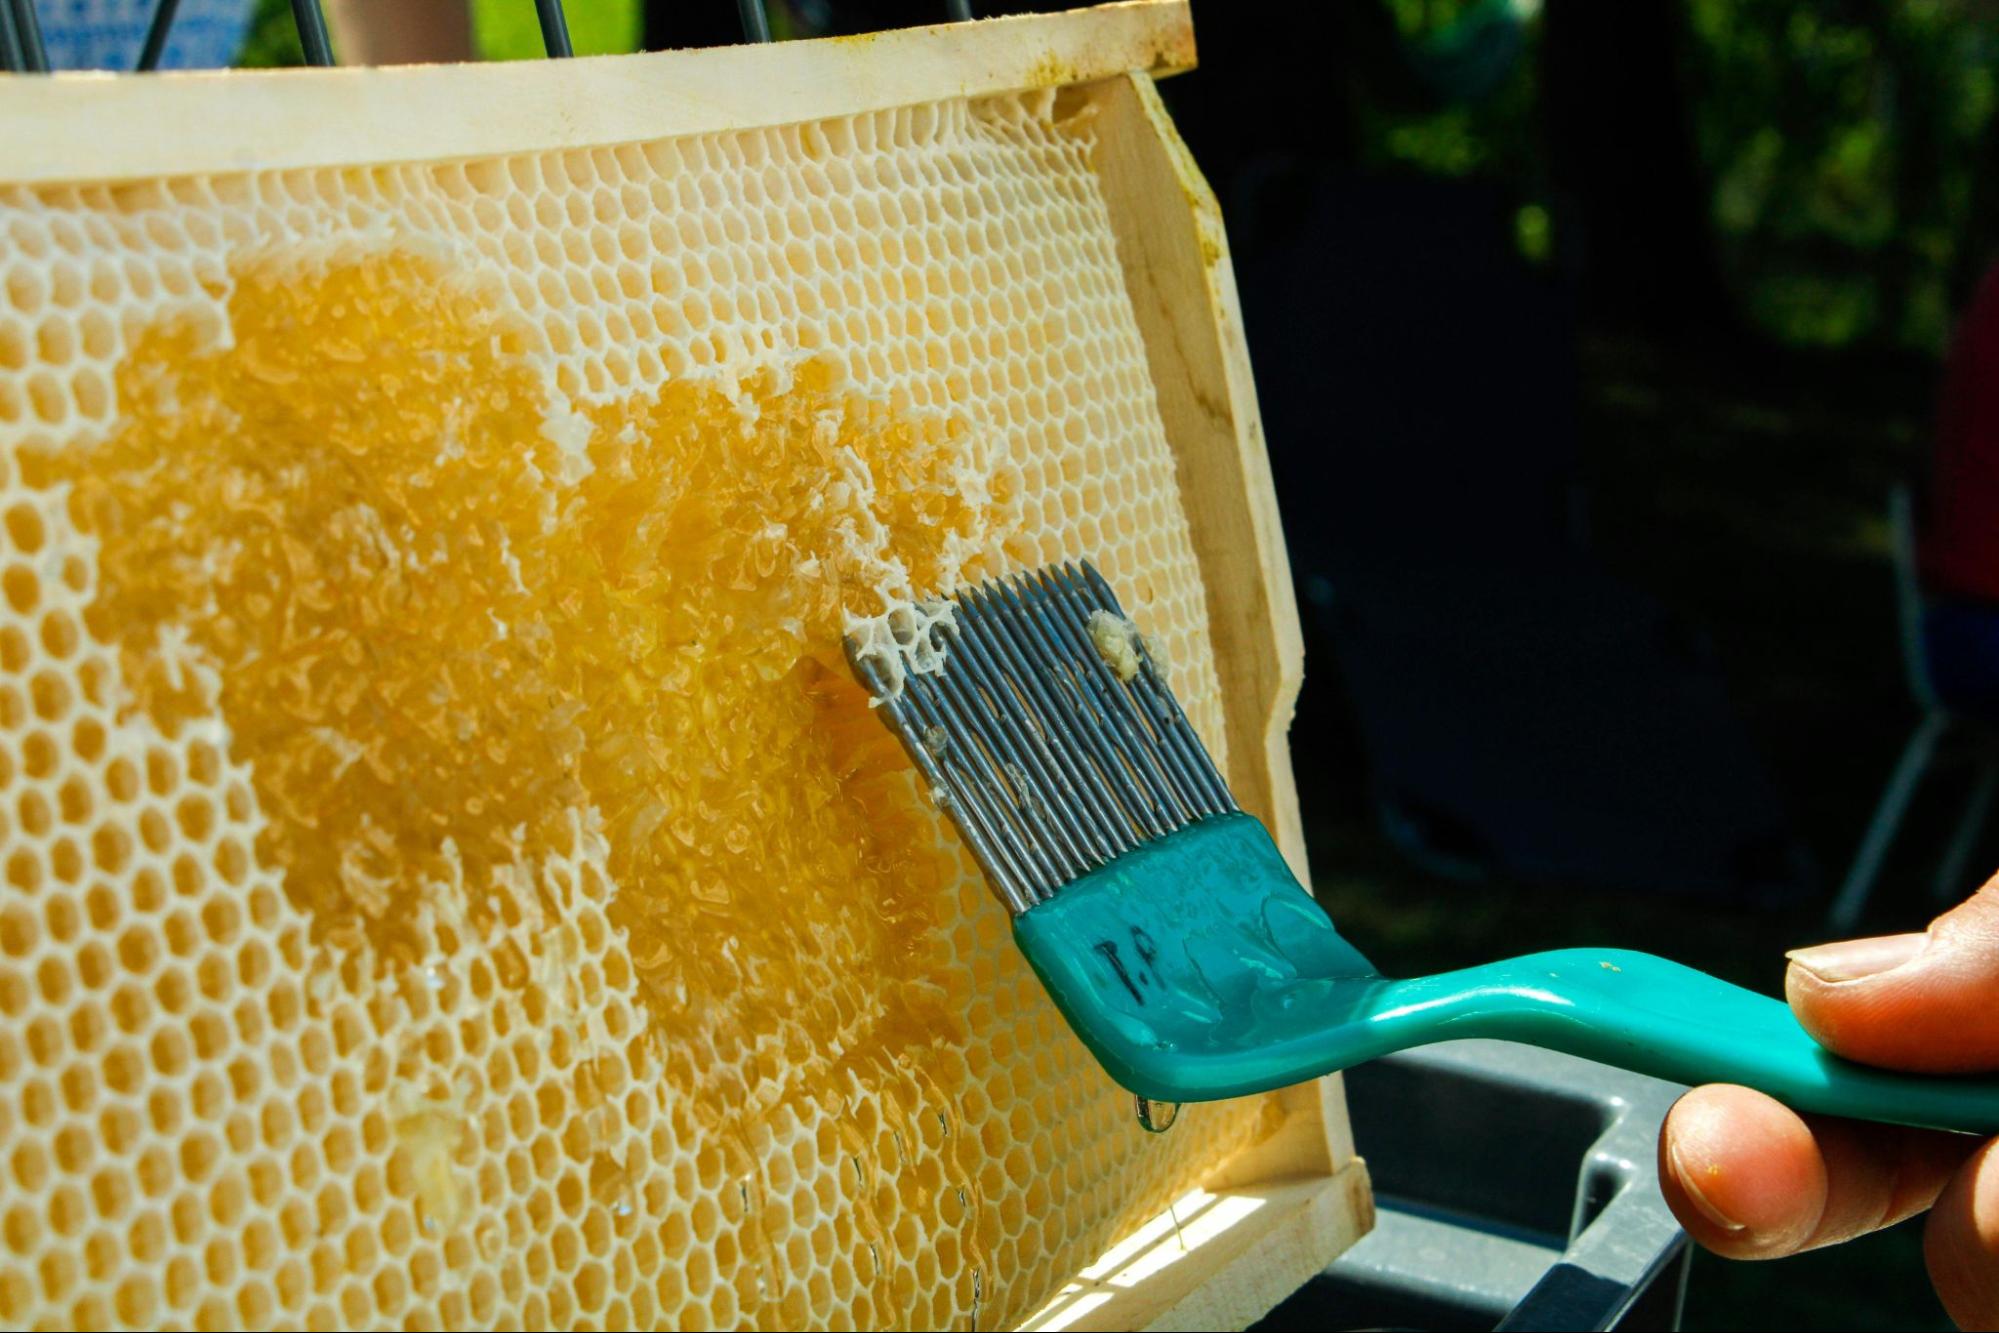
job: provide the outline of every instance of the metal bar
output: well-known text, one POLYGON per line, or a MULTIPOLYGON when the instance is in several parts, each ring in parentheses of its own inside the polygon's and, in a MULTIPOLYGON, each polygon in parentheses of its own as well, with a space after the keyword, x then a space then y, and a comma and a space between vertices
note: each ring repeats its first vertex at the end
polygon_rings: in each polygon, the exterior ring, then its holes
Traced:
POLYGON ((1101 611, 1128 625, 1132 624, 1105 585, 1102 595, 1092 596, 1096 588, 1083 586, 1083 576, 1072 565, 1065 565, 1047 576, 1053 596, 1069 605, 1074 623, 1090 641, 1084 645, 1101 681, 1099 696, 1106 701, 1106 710, 1116 715, 1118 726, 1134 735, 1133 750, 1147 757, 1165 778, 1165 784, 1196 817, 1223 811, 1210 808, 1208 792, 1199 775, 1200 764, 1192 763, 1177 742, 1180 738, 1156 716, 1140 696, 1137 686, 1146 679, 1147 652, 1133 627, 1133 651, 1140 668, 1130 681, 1121 681, 1096 648, 1090 627, 1092 613, 1101 611))
POLYGON ((1016 736, 1015 745, 1037 776, 1043 790, 1052 794, 1049 806, 1069 821, 1068 835, 1084 866, 1100 864, 1115 854, 1105 834, 1110 830, 1108 813, 1083 798, 1093 788, 1079 785, 1072 767, 1063 765, 1045 740, 1048 724, 1034 709, 1027 695, 999 676, 978 641, 985 628, 983 619, 975 621, 969 599, 960 599, 957 614, 971 626, 970 630, 949 641, 951 655, 944 672, 963 671, 972 688, 985 694, 1000 713, 1009 717, 1016 736))
POLYGON ((1031 670, 1023 672, 1017 659, 1010 657, 1019 645, 1005 637, 1009 633, 980 590, 974 589, 959 595, 956 614, 965 631, 949 642, 955 661, 972 672, 979 686, 994 695, 1018 691, 1017 707, 1028 717, 1040 720, 1025 728, 1027 740, 1041 758, 1043 766, 1068 799, 1065 803, 1079 830, 1090 836, 1092 854, 1104 861, 1130 846, 1129 830, 1112 801, 1102 793, 1093 773, 1086 773, 1078 766, 1082 761, 1048 738, 1054 725, 1052 703, 1031 670))
POLYGON ((1110 785, 1120 762, 1101 737, 1072 722, 1073 709, 1054 673, 1060 664, 1059 653, 1043 644, 1022 626, 1013 590, 1001 580, 960 596, 960 605, 972 604, 994 627, 984 640, 995 653, 999 672, 1023 692, 1029 708, 1044 721, 1050 753, 1074 773, 1071 785, 1100 816, 1100 831, 1112 855, 1131 849, 1141 840, 1133 832, 1134 817, 1127 812, 1110 785))
POLYGON ((302 48, 308 63, 315 66, 331 66, 335 63, 323 13, 319 0, 291 0, 291 6, 302 48))
POLYGON ((1933 900, 1941 905, 1955 903, 1972 886, 1964 882, 1964 875, 1978 846, 1999 791, 1999 755, 1988 755, 1979 766, 1976 782, 1938 868, 1932 891, 1933 900))
POLYGON ((31 73, 45 73, 49 71, 48 58, 33 0, 14 0, 17 37, 22 55, 22 70, 31 73))
POLYGON ((1187 822, 1166 816, 1129 763, 1119 737, 1108 729, 1078 676, 1078 666, 1061 644, 1058 630, 1051 629, 1043 595, 1030 574, 1020 576, 1014 585, 995 583, 995 603, 1044 675, 1057 704, 1046 711, 1051 724, 1070 731, 1063 741, 1082 740, 1095 760, 1106 789, 1139 834, 1138 840, 1157 838, 1187 822))
POLYGON ((1837 934, 1850 930, 1857 922, 1916 789, 1928 767, 1937 742, 1952 725, 1952 717, 1940 709, 1926 714, 1910 737, 1896 765, 1846 877, 1827 915, 1828 929, 1837 934))
POLYGON ((1031 882, 982 808, 982 796, 972 784, 970 774, 959 764, 946 769, 921 733, 923 724, 907 706, 907 696, 890 696, 883 674, 873 661, 856 651, 857 645, 851 638, 845 642, 849 660, 869 692, 882 701, 881 712, 928 783, 940 805, 948 810, 996 894, 1012 914, 1019 915, 1040 900, 1031 882))
POLYGON ((766 8, 763 0, 737 0, 745 40, 755 43, 767 43, 772 40, 766 8))
POLYGON ((1154 837, 1192 822, 1179 807, 1179 801, 1150 750, 1149 739, 1133 731, 1119 705, 1128 704, 1103 658, 1083 627, 1059 599, 1059 585, 1053 570, 1043 569, 1020 577, 1021 588, 1031 590, 1031 599, 1022 599, 1037 627, 1056 644, 1067 644, 1067 650, 1054 649, 1068 669, 1068 681, 1077 702, 1077 716, 1109 738, 1130 780, 1131 788, 1147 802, 1151 818, 1157 822, 1154 837))
POLYGON ((974 800, 960 802, 960 807, 979 810, 989 828, 1000 835, 995 840, 1024 870, 1023 885, 1036 901, 1046 898, 1065 881, 1062 873, 1056 869, 999 767, 1000 758, 986 752, 971 729, 937 706, 943 700, 922 687, 922 677, 905 679, 904 701, 920 725, 919 743, 925 743, 933 731, 949 738, 941 763, 960 776, 960 790, 974 800))
POLYGON ((148 72, 156 69, 162 56, 178 6, 179 0, 157 0, 144 43, 135 68, 136 72, 148 72))
MULTIPOLYGON (((1220 812, 1236 812, 1239 808, 1231 791, 1200 738, 1190 724, 1176 696, 1158 676, 1157 665, 1141 636, 1139 651, 1141 670, 1131 684, 1133 696, 1143 700, 1151 721, 1169 749, 1181 756, 1183 764, 1194 774, 1220 812)), ((1081 575, 1105 609, 1122 619, 1129 620, 1105 578, 1087 561, 1081 563, 1081 575)))
POLYGON ((1096 862, 1085 855, 1070 833, 1060 787, 1045 781, 1042 771, 1014 736, 1024 738, 1029 725, 1020 717, 1017 700, 1010 695, 999 697, 964 687, 951 662, 924 681, 936 691, 947 728, 961 734, 971 733, 984 744, 1001 768, 1023 822, 1029 826, 1042 858, 1049 863, 1053 885, 1075 879, 1096 862))
POLYGON ((543 35, 546 54, 551 58, 565 58, 573 56, 574 52, 561 0, 535 0, 537 13, 543 35))
POLYGON ((9 73, 21 73, 24 68, 24 57, 20 46, 12 5, 0 0, 0 67, 9 73))

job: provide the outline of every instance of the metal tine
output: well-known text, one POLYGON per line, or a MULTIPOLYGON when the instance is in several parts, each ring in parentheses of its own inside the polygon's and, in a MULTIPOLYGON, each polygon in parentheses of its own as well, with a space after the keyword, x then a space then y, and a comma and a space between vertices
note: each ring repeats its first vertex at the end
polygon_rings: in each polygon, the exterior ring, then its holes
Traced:
MULTIPOLYGON (((1147 758, 1157 765, 1175 794, 1193 816, 1218 812, 1207 809, 1207 796, 1193 773, 1187 771, 1184 759, 1170 743, 1165 728, 1152 718, 1134 695, 1128 682, 1120 680, 1099 653, 1095 653, 1098 679, 1104 692, 1116 697, 1119 716, 1130 719, 1124 724, 1142 729, 1140 745, 1147 758)), ((1048 580, 1070 608, 1074 619, 1070 626, 1089 639, 1088 626, 1091 613, 1100 611, 1130 623, 1117 608, 1094 604, 1074 567, 1066 565, 1048 580)), ((1142 666, 1146 657, 1142 640, 1133 646, 1142 666)))
POLYGON ((905 680, 903 698, 924 728, 917 735, 918 744, 926 743, 928 729, 934 726, 959 742, 937 758, 941 766, 967 774, 994 822, 1003 824, 1014 841, 1013 853, 1029 872, 1026 882, 1037 894, 1058 885, 1070 878, 1050 864, 1047 852, 1016 801, 1009 796, 1010 787, 993 758, 974 742, 974 728, 936 707, 935 688, 927 678, 913 676, 905 680), (969 748, 973 752, 969 760, 962 753, 969 748))
POLYGON ((1021 576, 1015 581, 1023 616, 1043 639, 1050 657, 1049 673, 1067 694, 1071 713, 1102 739, 1113 760, 1114 779, 1142 803, 1148 835, 1158 837, 1186 822, 1174 808, 1175 797, 1141 761, 1143 749, 1099 692, 1092 663, 1101 664, 1101 657, 1094 645, 1069 622, 1067 610, 1054 596, 1039 571, 1021 576))
POLYGON ((1085 562, 991 581, 956 594, 953 618, 938 629, 947 654, 941 670, 905 676, 892 694, 885 671, 848 641, 849 658, 938 800, 952 817, 1002 902, 1015 914, 1028 910, 1100 864, 1198 818, 1238 809, 1221 774, 1158 671, 1144 640, 1135 644, 1141 670, 1129 681, 1121 681, 1088 632, 1091 614, 1125 615, 1112 590, 1092 566, 1085 562))
POLYGON ((1002 803, 995 800, 974 771, 959 763, 942 766, 949 775, 950 811, 962 832, 975 827, 979 837, 967 839, 977 856, 982 843, 988 850, 982 862, 991 876, 993 861, 1005 866, 1004 876, 996 881, 1005 888, 1005 897, 1012 911, 1024 911, 1050 896, 1044 877, 1023 857, 1024 845, 1017 833, 1002 816, 1002 803))
POLYGON ((1026 722, 1022 729, 1029 749, 1048 784, 1064 795, 1063 807, 1077 833, 1088 839, 1088 850, 1099 862, 1115 854, 1112 844, 1118 840, 1117 817, 1096 781, 1084 778, 1072 765, 1065 751, 1049 747, 1049 722, 1036 711, 1037 691, 1031 693, 1004 675, 988 653, 986 638, 1005 633, 1004 627, 986 614, 976 591, 960 596, 957 616, 966 627, 954 642, 959 662, 989 695, 1011 701, 1026 722))
POLYGON ((1019 738, 1032 732, 1033 720, 1023 713, 1017 699, 996 698, 971 676, 969 653, 963 650, 964 634, 955 627, 945 640, 950 655, 943 670, 924 680, 924 686, 937 694, 944 709, 965 721, 960 728, 976 737, 1003 776, 1023 810, 1044 830, 1044 840, 1069 863, 1078 860, 1077 849, 1059 821, 1050 821, 1049 812, 1059 808, 1059 792, 1049 787, 1037 761, 1020 747, 1019 738))
POLYGON ((1046 868, 1035 863, 1033 843, 1023 835, 1005 808, 1007 802, 997 795, 978 769, 954 754, 947 758, 950 746, 932 746, 932 734, 947 730, 936 717, 913 679, 905 677, 898 705, 903 710, 906 742, 913 750, 921 751, 946 778, 955 808, 976 818, 1005 854, 1020 896, 1030 904, 1037 899, 1037 888, 1047 876, 1046 868))
MULTIPOLYGON (((1087 711, 1079 706, 1080 695, 1048 710, 1048 716, 1060 733, 1057 740, 1074 742, 1098 767, 1107 794, 1120 789, 1126 798, 1117 802, 1125 826, 1120 850, 1130 849, 1145 837, 1161 836, 1169 830, 1159 823, 1146 793, 1134 784, 1116 749, 1087 711)), ((1035 673, 1025 661, 1016 664, 1023 678, 1033 679, 1059 695, 1064 687, 1054 676, 1065 655, 1037 618, 1030 615, 1017 589, 1002 580, 992 585, 992 604, 1012 631, 1016 641, 1048 668, 1035 673)))
POLYGON ((979 589, 961 596, 960 606, 970 611, 968 622, 981 631, 971 637, 974 653, 1000 686, 1020 694, 1026 713, 1037 722, 1036 742, 1054 759, 1080 799, 1081 808, 1093 818, 1106 859, 1136 845, 1131 818, 1108 790, 1098 762, 1086 744, 1070 744, 1074 729, 1068 725, 1052 687, 1022 652, 1023 636, 1008 615, 1004 601, 989 589, 979 589), (994 654, 991 660, 983 656, 989 647, 994 654))
POLYGON ((315 66, 327 67, 335 64, 324 16, 319 0, 291 0, 291 6, 302 49, 308 63, 315 66))
POLYGON ((1218 813, 1238 810, 1231 791, 1200 738, 1168 689, 1156 678, 1156 669, 1148 661, 1146 669, 1133 684, 1133 693, 1142 700, 1169 748, 1177 755, 1205 794, 1205 799, 1218 813))
POLYGON ((973 16, 970 0, 945 0, 945 9, 949 20, 953 22, 961 22, 970 21, 973 16))
POLYGON ((135 67, 135 72, 149 72, 156 69, 163 54, 178 7, 179 0, 156 0, 154 11, 142 48, 135 67))
MULTIPOLYGON (((1021 705, 1011 695, 997 699, 947 666, 935 676, 935 688, 963 713, 971 717, 988 747, 997 752, 1025 812, 1041 828, 1044 845, 1061 862, 1059 882, 1065 882, 1089 868, 1094 862, 1076 841, 1066 821, 1054 815, 1063 808, 1059 792, 1049 788, 1037 760, 1022 753, 1014 738, 1030 730, 1018 715, 1021 705)), ((946 642, 962 643, 962 633, 946 642)))
POLYGON ((1177 828, 1192 820, 1192 811, 1163 771, 1149 737, 1140 734, 1134 710, 1086 629, 1087 614, 1080 620, 1061 596, 1059 580, 1044 570, 1031 576, 1044 609, 1051 613, 1043 617, 1056 635, 1067 641, 1075 687, 1094 704, 1105 725, 1118 734, 1123 743, 1121 751, 1139 783, 1146 788, 1168 828, 1177 828))
POLYGON ((1144 689, 1135 691, 1145 698, 1159 728, 1174 753, 1178 754, 1205 794, 1206 801, 1217 814, 1238 810, 1232 793, 1201 740, 1164 686, 1152 681, 1144 681, 1144 689))
POLYGON ((551 58, 567 58, 573 56, 573 47, 563 7, 562 0, 535 0, 538 21, 544 40, 545 54, 551 58))
POLYGON ((1029 801, 1021 799, 1020 784, 1003 771, 1004 757, 974 710, 961 708, 946 693, 942 678, 950 674, 948 668, 936 676, 906 682, 904 691, 952 743, 949 749, 938 761, 969 768, 997 809, 995 813, 1017 831, 1023 852, 1044 884, 1054 887, 1075 876, 1065 864, 1044 814, 1033 810, 1029 801), (963 757, 965 749, 972 749, 974 764, 963 757))
POLYGON ((1074 719, 1084 733, 1095 737, 1107 756, 1104 762, 1107 779, 1124 794, 1146 836, 1159 836, 1182 823, 1170 806, 1171 796, 1164 799, 1132 748, 1131 738, 1107 711, 1087 683, 1090 667, 1077 659, 1075 647, 1053 621, 1059 619, 1060 607, 1051 607, 1045 591, 1028 579, 1018 591, 1023 615, 1046 642, 1045 651, 1051 653, 1047 671, 1056 692, 1062 697, 1067 715, 1074 719))
POLYGON ((15 12, 16 36, 22 57, 21 70, 28 73, 48 73, 50 68, 46 48, 40 26, 34 0, 12 0, 15 12))
POLYGON ((750 43, 769 43, 772 39, 767 12, 764 0, 738 0, 739 13, 745 37, 750 43))
POLYGON ((954 822, 1010 911, 1018 914, 1033 906, 1045 897, 1034 885, 1031 875, 1015 857, 1004 830, 996 827, 977 799, 965 792, 955 778, 946 778, 933 789, 948 796, 954 822))
MULTIPOLYGON (((1158 676, 1156 666, 1141 639, 1140 654, 1142 669, 1136 685, 1142 685, 1141 695, 1150 705, 1175 747, 1186 759, 1222 812, 1237 812, 1239 807, 1228 784, 1173 693, 1158 676)), ((1092 564, 1086 560, 1080 563, 1083 579, 1108 611, 1127 619, 1109 583, 1092 564)))
POLYGON ((872 694, 883 701, 880 706, 889 725, 903 741, 906 750, 933 792, 950 803, 950 811, 973 853, 1007 908, 1017 914, 1033 904, 1034 900, 1025 890, 1026 877, 1008 853, 1004 839, 997 837, 974 802, 968 801, 954 777, 945 772, 920 736, 914 732, 900 699, 886 698, 886 682, 873 662, 850 652, 850 660, 872 694))
POLYGON ((1166 807, 1180 806, 1178 813, 1186 816, 1198 808, 1171 771, 1154 727, 1105 659, 1088 627, 1093 607, 1069 581, 1069 568, 1041 571, 1035 576, 1043 595, 1059 612, 1052 618, 1084 664, 1082 670, 1090 692, 1107 721, 1125 737, 1135 764, 1143 760, 1142 771, 1166 807))
POLYGON ((25 71, 25 58, 20 46, 14 12, 9 0, 0 0, 0 68, 9 73, 20 73, 25 71))
MULTIPOLYGON (((1126 686, 1126 695, 1158 739, 1161 750, 1185 784, 1191 800, 1205 814, 1225 813, 1236 809, 1233 799, 1208 753, 1171 694, 1160 679, 1148 644, 1140 635, 1135 646, 1141 669, 1126 686)), ((1130 623, 1122 607, 1101 576, 1085 561, 1078 570, 1068 569, 1068 588, 1083 602, 1130 623)))
POLYGON ((992 787, 977 766, 954 758, 947 762, 929 744, 929 732, 943 730, 929 705, 924 677, 905 677, 902 689, 891 696, 886 678, 872 660, 855 654, 853 642, 848 642, 849 658, 886 713, 887 720, 958 826, 1008 909, 1018 913, 1045 899, 1063 880, 1036 867, 1030 859, 1034 843, 1013 821, 1006 796, 992 787))
POLYGON ((1030 774, 1048 809, 1059 814, 1063 839, 1083 866, 1091 865, 1106 856, 1101 831, 1095 825, 1093 807, 1077 808, 1079 787, 1070 768, 1060 764, 1045 740, 1049 725, 1032 700, 995 667, 982 640, 997 631, 993 622, 974 607, 968 592, 957 602, 955 635, 950 641, 952 659, 944 675, 946 683, 970 692, 980 699, 999 729, 1013 762, 1030 774))

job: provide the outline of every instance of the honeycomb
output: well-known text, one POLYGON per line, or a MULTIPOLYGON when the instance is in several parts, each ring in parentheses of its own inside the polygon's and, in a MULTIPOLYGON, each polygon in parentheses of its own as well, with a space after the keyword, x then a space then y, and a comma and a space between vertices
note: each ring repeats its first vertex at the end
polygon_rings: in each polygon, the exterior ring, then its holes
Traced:
POLYGON ((1012 950, 1006 919, 843 664, 843 631, 923 642, 921 591, 1060 557, 1096 560, 1168 656, 1192 720, 1220 753, 1218 684, 1188 527, 1091 159, 1091 122, 1046 93, 927 105, 800 126, 488 160, 0 190, 0 1174, 0 1322, 29 1327, 1008 1327, 1275 1121, 1267 1098, 1192 1108, 1168 1135, 1146 1135, 1012 950))

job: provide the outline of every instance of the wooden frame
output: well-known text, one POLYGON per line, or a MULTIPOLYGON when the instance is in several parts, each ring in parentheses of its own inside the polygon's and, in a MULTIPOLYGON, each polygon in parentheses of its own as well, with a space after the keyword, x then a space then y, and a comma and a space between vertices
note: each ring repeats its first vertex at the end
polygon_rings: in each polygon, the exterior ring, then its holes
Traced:
POLYGON ((1170 72, 1191 67, 1195 53, 1185 0, 1128 0, 1062 15, 1035 15, 815 41, 497 64, 170 73, 139 77, 106 74, 0 75, 0 184, 45 184, 74 180, 82 163, 93 181, 356 164, 380 160, 386 144, 398 162, 444 160, 627 143, 660 137, 780 125, 952 98, 1072 84, 1132 70, 1170 72))
MULTIPOLYGON (((1244 807, 1264 820, 1302 882, 1310 883, 1286 736, 1304 671, 1302 638, 1220 207, 1172 124, 1150 76, 1134 70, 1062 93, 1096 118, 1096 166, 1169 442, 1208 598, 1210 629, 1224 691, 1231 788, 1244 807)), ((1371 1227, 1373 1214, 1365 1163, 1354 1153, 1339 1077, 1334 1075, 1281 1094, 1287 1120, 1275 1136, 1228 1163, 1197 1191, 1079 1276, 1026 1326, 1037 1330, 1244 1327, 1283 1299, 1371 1227)))
MULTIPOLYGON (((128 76, 0 76, 0 121, 17 129, 0 140, 0 184, 62 184, 87 164, 89 181, 397 161, 459 159, 774 125, 953 98, 1057 86, 1071 108, 1096 117, 1097 168, 1202 568, 1214 647, 1225 688, 1231 784, 1244 806, 1265 819, 1302 880, 1307 869, 1285 735, 1303 672, 1301 639, 1220 209, 1167 117, 1150 77, 1191 67, 1194 53, 1186 0, 1130 0, 1085 11, 906 30, 864 38, 507 65, 128 76), (227 134, 189 132, 201 125, 227 125, 227 134)), ((1279 1131, 1226 1164, 1173 1209, 1084 1272, 1027 1326, 1039 1328, 1239 1327, 1263 1314, 1370 1227, 1372 1214, 1365 1167, 1354 1154, 1337 1077, 1286 1091, 1279 1131)))

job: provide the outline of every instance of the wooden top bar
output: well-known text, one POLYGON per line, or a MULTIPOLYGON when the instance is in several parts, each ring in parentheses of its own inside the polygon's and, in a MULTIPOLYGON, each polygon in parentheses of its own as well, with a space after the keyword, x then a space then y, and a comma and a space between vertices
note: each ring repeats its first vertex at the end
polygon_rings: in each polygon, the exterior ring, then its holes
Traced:
POLYGON ((0 75, 0 184, 99 182, 254 170, 442 160, 625 143, 678 135, 787 124, 946 99, 1081 83, 1133 70, 1162 75, 1192 67, 1195 47, 1186 0, 1125 0, 1085 10, 895 30, 863 36, 642 54, 479 64, 126 74, 0 75))

